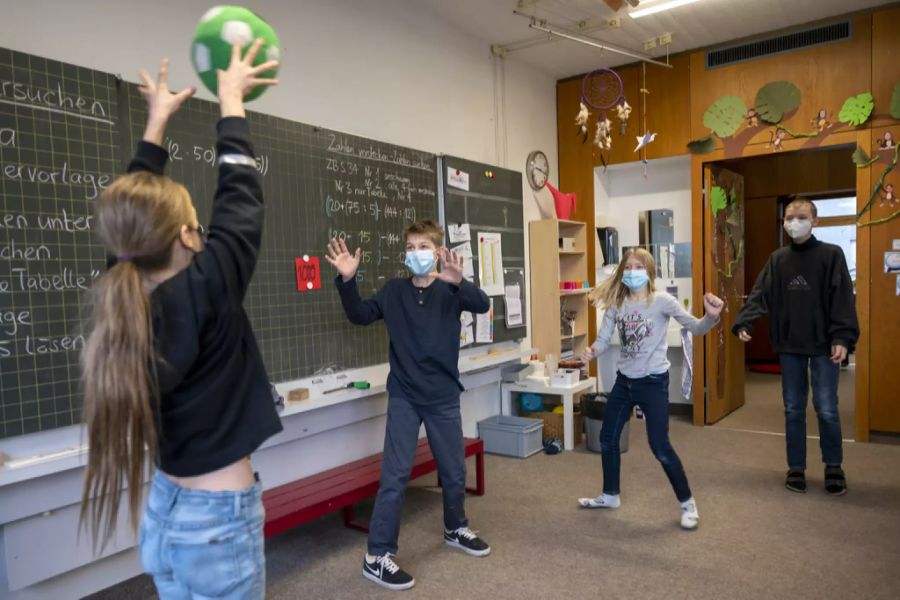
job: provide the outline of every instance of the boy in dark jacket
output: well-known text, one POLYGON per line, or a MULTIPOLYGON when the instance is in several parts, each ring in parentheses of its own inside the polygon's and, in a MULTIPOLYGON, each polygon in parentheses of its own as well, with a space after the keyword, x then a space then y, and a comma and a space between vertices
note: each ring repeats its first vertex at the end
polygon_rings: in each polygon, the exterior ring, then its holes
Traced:
POLYGON ((855 307, 853 287, 842 249, 835 245, 819 241, 812 234, 812 228, 818 224, 816 206, 807 199, 797 198, 786 207, 783 226, 792 240, 790 245, 773 252, 759 276, 747 301, 738 314, 732 330, 742 341, 749 342, 753 323, 767 312, 770 316, 770 337, 781 364, 788 468, 785 484, 788 490, 802 493, 806 492, 806 411, 811 371, 813 402, 819 424, 820 444, 825 470, 825 489, 832 495, 842 495, 848 490, 842 467, 842 440, 837 393, 840 365, 860 336, 855 307))
POLYGON ((392 279, 371 299, 361 300, 354 278, 360 262, 360 248, 352 255, 342 240, 331 240, 326 258, 339 272, 336 283, 345 312, 352 323, 364 326, 382 318, 385 322, 390 339, 389 356, 390 372, 387 383, 389 398, 380 485, 370 522, 368 549, 363 566, 363 575, 381 586, 395 590, 410 589, 416 581, 398 566, 396 559, 402 502, 417 446, 420 426, 424 423, 430 446, 436 460, 443 493, 445 543, 474 556, 487 556, 491 548, 469 528, 464 508, 466 473, 460 407, 460 385, 458 366, 461 311, 483 313, 489 310, 489 299, 483 291, 463 278, 463 257, 442 247, 443 231, 434 221, 426 220, 411 225, 404 230, 406 257, 405 263, 413 277, 392 279), (442 269, 436 270, 438 258, 442 269))

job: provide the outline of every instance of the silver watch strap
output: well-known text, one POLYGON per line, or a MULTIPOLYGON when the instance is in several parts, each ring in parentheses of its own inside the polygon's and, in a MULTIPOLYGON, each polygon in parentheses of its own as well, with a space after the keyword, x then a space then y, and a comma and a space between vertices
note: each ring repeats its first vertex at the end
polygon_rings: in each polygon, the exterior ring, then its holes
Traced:
POLYGON ((240 154, 223 154, 219 156, 217 163, 219 165, 225 164, 234 165, 241 165, 250 166, 255 168, 257 164, 254 158, 240 154))

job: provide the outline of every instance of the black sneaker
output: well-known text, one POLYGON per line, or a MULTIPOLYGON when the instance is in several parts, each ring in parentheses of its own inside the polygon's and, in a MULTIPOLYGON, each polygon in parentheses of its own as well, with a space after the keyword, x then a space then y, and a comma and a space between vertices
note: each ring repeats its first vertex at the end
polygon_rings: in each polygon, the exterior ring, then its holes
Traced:
POLYGON ((363 568, 363 575, 368 579, 388 589, 395 590, 404 590, 412 588, 415 584, 415 580, 412 576, 401 569, 390 553, 375 557, 373 561, 369 562, 368 554, 364 559, 363 568))
POLYGON ((462 527, 452 531, 445 530, 444 535, 445 544, 460 549, 470 555, 480 557, 486 556, 490 554, 490 546, 483 540, 477 536, 475 532, 467 527, 462 527))
POLYGON ((845 475, 840 465, 834 465, 830 466, 826 466, 824 475, 825 481, 825 488, 828 493, 832 495, 844 495, 847 491, 847 485, 845 475))
POLYGON ((788 490, 799 493, 806 493, 807 487, 804 471, 794 470, 789 470, 786 476, 785 486, 788 490))

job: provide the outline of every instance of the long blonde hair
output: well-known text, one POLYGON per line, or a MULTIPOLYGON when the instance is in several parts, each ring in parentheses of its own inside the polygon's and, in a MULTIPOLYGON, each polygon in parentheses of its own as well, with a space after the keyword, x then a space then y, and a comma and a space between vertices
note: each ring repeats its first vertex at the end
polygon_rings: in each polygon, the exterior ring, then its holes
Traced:
POLYGON ((612 306, 620 307, 631 290, 623 283, 623 276, 627 260, 632 257, 641 262, 647 271, 649 279, 648 285, 649 289, 648 304, 652 301, 655 290, 654 282, 656 277, 656 263, 651 253, 643 248, 632 248, 625 251, 614 275, 608 278, 598 285, 589 295, 589 299, 594 305, 607 309, 612 306))
POLYGON ((143 278, 145 274, 168 266, 173 246, 183 227, 194 219, 189 193, 183 186, 164 176, 141 172, 119 177, 99 198, 96 208, 97 233, 106 250, 119 259, 92 287, 90 331, 81 357, 84 400, 83 413, 88 432, 89 448, 80 515, 80 527, 90 515, 92 540, 96 548, 99 539, 103 548, 114 535, 122 488, 127 486, 131 525, 136 532, 138 526, 145 466, 148 458, 155 460, 157 449, 157 427, 153 405, 158 395, 158 388, 149 296, 143 278))

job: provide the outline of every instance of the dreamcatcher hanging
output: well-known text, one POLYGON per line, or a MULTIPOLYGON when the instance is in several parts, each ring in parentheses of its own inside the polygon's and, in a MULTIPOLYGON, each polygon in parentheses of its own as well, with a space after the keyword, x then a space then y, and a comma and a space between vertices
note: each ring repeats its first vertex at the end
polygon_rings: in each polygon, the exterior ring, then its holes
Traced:
POLYGON ((587 121, 589 117, 588 106, 600 111, 594 134, 594 144, 599 148, 601 161, 605 169, 607 162, 604 152, 611 151, 612 141, 611 131, 613 125, 606 115, 606 111, 616 106, 617 112, 617 117, 620 121, 620 131, 624 132, 624 128, 631 110, 623 96, 623 84, 620 76, 611 69, 601 68, 590 72, 584 78, 582 84, 582 98, 579 115, 575 122, 580 124, 582 135, 587 138, 587 121), (580 123, 580 119, 584 113, 584 120, 580 123))

